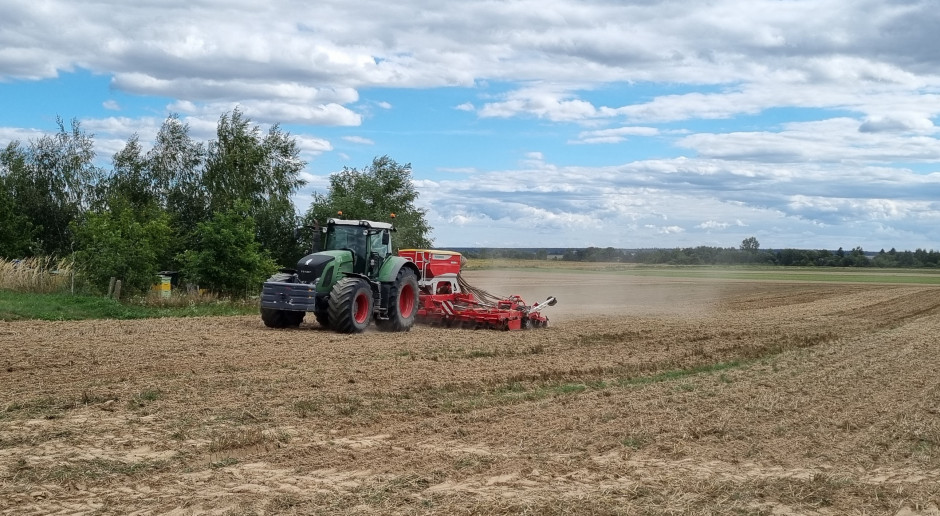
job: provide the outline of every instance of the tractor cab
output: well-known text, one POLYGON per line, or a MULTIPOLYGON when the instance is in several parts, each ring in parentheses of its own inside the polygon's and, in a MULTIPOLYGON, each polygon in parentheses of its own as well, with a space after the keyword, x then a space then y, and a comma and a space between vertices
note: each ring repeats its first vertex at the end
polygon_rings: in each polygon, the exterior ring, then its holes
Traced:
POLYGON ((363 220, 347 220, 331 218, 322 229, 324 240, 323 251, 336 251, 345 250, 351 253, 353 265, 353 272, 373 276, 391 254, 391 246, 390 231, 394 230, 392 225, 387 223, 363 220))

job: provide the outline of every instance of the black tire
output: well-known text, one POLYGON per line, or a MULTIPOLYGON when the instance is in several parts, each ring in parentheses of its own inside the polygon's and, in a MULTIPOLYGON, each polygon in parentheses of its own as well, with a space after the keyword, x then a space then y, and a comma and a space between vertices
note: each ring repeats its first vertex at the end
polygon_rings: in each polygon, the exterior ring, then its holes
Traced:
MULTIPOLYGON (((301 324, 305 316, 305 312, 270 309, 266 308, 260 308, 262 320, 267 327, 278 328, 296 327, 301 324)), ((273 282, 292 282, 293 275, 286 273, 275 273, 266 281, 273 282)))
POLYGON ((271 282, 292 282, 292 275, 287 273, 275 273, 266 281, 271 282))
POLYGON ((303 321, 307 312, 295 311, 288 311, 287 313, 290 320, 290 327, 298 327, 303 321))
POLYGON ((317 322, 323 327, 327 329, 331 328, 331 326, 328 312, 324 311, 322 312, 314 312, 315 317, 317 322))
POLYGON ((395 283, 389 291, 387 315, 388 320, 380 320, 376 322, 378 328, 383 331, 390 331, 399 332, 410 331, 414 323, 419 307, 418 283, 414 273, 410 268, 404 267, 398 273, 395 283))
POLYGON ((305 312, 280 310, 264 308, 260 309, 262 320, 267 327, 274 328, 279 328, 296 327, 301 324, 305 316, 305 312))
POLYGON ((372 318, 373 306, 373 298, 371 286, 364 280, 354 277, 345 277, 336 283, 330 293, 328 315, 331 328, 340 333, 360 333, 367 328, 372 318))

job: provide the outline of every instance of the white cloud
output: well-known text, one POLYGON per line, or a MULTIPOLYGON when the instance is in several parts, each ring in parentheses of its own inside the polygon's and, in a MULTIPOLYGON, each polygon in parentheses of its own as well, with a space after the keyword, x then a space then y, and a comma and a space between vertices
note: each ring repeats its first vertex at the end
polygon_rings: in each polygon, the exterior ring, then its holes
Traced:
POLYGON ((721 222, 710 220, 702 223, 694 227, 702 229, 710 230, 719 229, 725 229, 732 225, 726 222, 721 222))
POLYGON ((678 145, 696 150, 702 157, 759 161, 764 162, 843 162, 850 160, 869 163, 918 162, 940 163, 940 146, 935 138, 924 135, 902 135, 890 131, 883 123, 878 129, 860 130, 860 121, 850 118, 837 118, 810 122, 787 123, 780 132, 766 132, 700 133, 687 136, 677 141, 678 145))
MULTIPOLYGON (((931 2, 722 0, 710 2, 647 2, 535 0, 437 3, 326 0, 310 3, 234 0, 224 5, 204 0, 141 3, 48 1, 43 3, 6 2, 0 34, 0 81, 48 79, 66 72, 109 77, 116 94, 164 98, 167 109, 182 114, 194 139, 213 140, 219 116, 237 106, 257 124, 290 123, 306 160, 334 150, 332 142, 304 127, 357 127, 380 118, 414 115, 409 102, 442 87, 461 86, 438 113, 475 112, 478 126, 512 128, 515 147, 500 149, 503 156, 522 156, 515 169, 494 171, 464 154, 444 163, 427 163, 424 169, 448 173, 443 181, 430 174, 417 182, 439 234, 465 242, 536 244, 549 240, 576 246, 601 242, 626 247, 714 243, 733 246, 746 236, 757 236, 765 246, 829 246, 837 236, 867 247, 882 245, 929 246, 940 240, 940 173, 940 149, 935 122, 940 114, 940 60, 935 50, 937 11, 931 2), (561 165, 587 150, 599 166, 561 165), (394 112, 388 102, 360 98, 360 91, 396 99, 394 112), (564 147, 564 143, 628 143, 616 146, 564 147), (658 160, 643 148, 655 139, 658 160)), ((95 133, 100 155, 111 153, 133 133, 150 140, 163 121, 162 114, 129 115, 131 103, 97 98, 93 103, 126 116, 83 119, 83 128, 95 133)), ((0 141, 35 139, 44 131, 0 127, 0 141)), ((347 148, 332 155, 343 161, 360 158, 347 148)), ((309 173, 312 187, 326 185, 324 176, 309 173)), ((353 135, 344 141, 371 146, 373 141, 353 135)))
POLYGON ((940 196, 940 173, 926 176, 906 171, 838 164, 763 164, 758 166, 745 162, 701 159, 679 159, 631 162, 617 167, 563 167, 540 161, 523 162, 520 169, 479 172, 466 179, 457 177, 436 181, 416 181, 422 204, 429 207, 429 218, 439 244, 454 246, 470 245, 544 247, 546 237, 570 247, 602 244, 628 248, 710 245, 737 246, 745 237, 756 236, 764 247, 828 248, 841 245, 874 249, 904 246, 931 248, 940 236, 940 196), (507 177, 538 177, 538 182, 506 182, 507 177))
POLYGON ((30 129, 10 127, 0 127, 0 146, 6 147, 11 142, 18 141, 22 144, 26 144, 28 142, 39 138, 48 133, 47 131, 43 131, 36 129, 30 129))
POLYGON ((325 152, 333 150, 332 144, 327 140, 320 138, 304 135, 292 135, 297 142, 302 155, 309 156, 315 156, 325 152))
POLYGON ((587 131, 581 132, 576 140, 569 140, 569 143, 586 144, 611 143, 617 143, 626 141, 629 136, 655 136, 659 134, 659 129, 651 127, 634 127, 625 127, 587 131))
POLYGON ((343 106, 336 104, 314 105, 298 104, 287 102, 260 100, 243 103, 212 103, 202 104, 187 102, 176 102, 168 106, 168 111, 188 114, 201 117, 213 116, 218 117, 220 113, 230 112, 237 107, 245 115, 255 122, 262 123, 299 123, 311 125, 354 126, 361 125, 362 116, 343 106))
POLYGON ((358 136, 345 136, 341 138, 348 142, 361 145, 373 145, 376 143, 372 140, 364 137, 358 136))
MULTIPOLYGON (((814 107, 844 106, 875 116, 874 96, 887 93, 910 98, 938 88, 937 57, 930 52, 934 35, 930 4, 863 1, 850 4, 834 0, 789 3, 730 0, 694 4, 539 1, 485 4, 471 2, 419 7, 370 1, 356 4, 335 0, 306 5, 276 0, 260 8, 223 10, 210 2, 138 4, 131 8, 115 0, 83 6, 52 0, 45 9, 8 5, 3 14, 10 29, 0 36, 0 77, 34 79, 81 67, 96 72, 113 73, 113 87, 124 92, 172 97, 184 102, 257 104, 259 113, 287 114, 287 120, 315 124, 357 125, 361 121, 344 107, 358 100, 358 89, 372 86, 422 88, 452 85, 470 86, 491 80, 525 84, 499 100, 483 103, 479 116, 502 118, 524 115, 552 121, 585 121, 621 117, 632 122, 723 118, 779 106, 814 107), (599 107, 576 93, 600 84, 650 82, 721 86, 720 91, 691 92, 599 107), (263 101, 292 106, 291 110, 259 106, 263 101)), ((928 120, 938 112, 935 101, 920 117, 928 120)), ((472 103, 463 102, 456 109, 476 109, 472 103)))
POLYGON ((918 116, 909 116, 897 115, 895 116, 880 116, 872 117, 864 121, 859 127, 859 131, 871 133, 884 132, 933 132, 937 129, 929 118, 918 116))

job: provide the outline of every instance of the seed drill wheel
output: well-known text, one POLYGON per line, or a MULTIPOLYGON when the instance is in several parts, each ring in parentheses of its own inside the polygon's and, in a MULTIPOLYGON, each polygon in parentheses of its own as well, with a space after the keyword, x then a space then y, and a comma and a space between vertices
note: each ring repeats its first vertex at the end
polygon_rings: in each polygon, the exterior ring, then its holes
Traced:
POLYGON ((353 277, 346 277, 336 283, 330 293, 328 314, 330 326, 339 333, 358 333, 364 331, 368 326, 372 318, 373 306, 372 290, 367 282, 361 279, 353 277))
POLYGON ((409 331, 413 325, 418 311, 418 286, 416 277, 411 269, 403 267, 398 273, 395 284, 390 290, 388 302, 387 320, 380 320, 376 323, 379 329, 385 331, 409 331))

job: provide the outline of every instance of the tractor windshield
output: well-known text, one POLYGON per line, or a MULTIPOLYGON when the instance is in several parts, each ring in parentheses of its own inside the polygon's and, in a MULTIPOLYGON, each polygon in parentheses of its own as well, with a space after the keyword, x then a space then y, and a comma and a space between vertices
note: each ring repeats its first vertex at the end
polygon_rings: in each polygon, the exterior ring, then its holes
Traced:
POLYGON ((351 249, 357 256, 362 257, 366 256, 366 237, 364 228, 357 226, 341 226, 337 225, 331 227, 327 233, 325 245, 325 250, 351 249))

